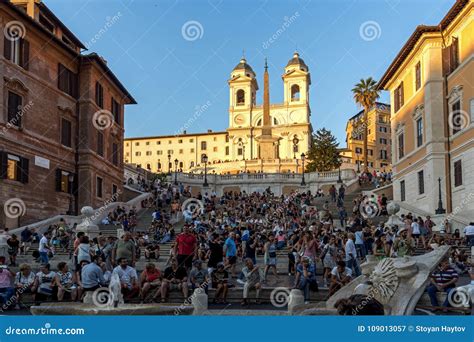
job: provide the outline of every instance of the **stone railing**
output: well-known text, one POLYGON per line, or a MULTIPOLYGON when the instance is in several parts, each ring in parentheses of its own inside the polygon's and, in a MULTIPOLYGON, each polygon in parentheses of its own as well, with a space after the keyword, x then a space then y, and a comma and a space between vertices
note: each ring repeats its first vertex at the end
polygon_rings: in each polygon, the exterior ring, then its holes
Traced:
MULTIPOLYGON (((142 201, 149 198, 152 195, 149 193, 143 193, 138 196, 127 202, 113 202, 107 203, 100 207, 95 209, 93 214, 91 222, 95 224, 99 223, 107 216, 109 212, 113 211, 117 206, 126 207, 124 208, 129 209, 135 206, 138 210, 143 209, 142 205, 142 201)), ((59 223, 62 218, 71 228, 75 224, 79 224, 85 219, 84 215, 73 216, 71 215, 56 215, 56 216, 34 223, 30 224, 10 230, 10 234, 15 234, 19 235, 26 227, 30 228, 34 228, 36 231, 41 232, 45 231, 49 226, 59 223)))

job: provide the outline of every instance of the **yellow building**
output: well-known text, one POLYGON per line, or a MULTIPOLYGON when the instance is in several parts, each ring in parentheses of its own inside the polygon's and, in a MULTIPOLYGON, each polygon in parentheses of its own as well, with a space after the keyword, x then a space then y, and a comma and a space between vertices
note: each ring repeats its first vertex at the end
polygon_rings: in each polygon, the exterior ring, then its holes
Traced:
POLYGON ((474 0, 457 0, 449 11, 437 26, 418 26, 387 70, 379 83, 379 88, 390 91, 391 102, 392 160, 394 175, 394 198, 408 205, 412 205, 428 213, 443 213, 443 209, 449 213, 454 212, 457 218, 474 214, 474 202, 471 197, 474 192, 474 22, 474 0), (438 202, 439 190, 442 195, 442 207, 438 202))
POLYGON ((259 88, 255 72, 243 57, 232 71, 229 80, 229 125, 226 131, 219 132, 195 133, 191 134, 184 131, 174 135, 148 137, 126 138, 124 144, 124 159, 126 163, 132 163, 155 172, 166 172, 175 170, 175 159, 177 163, 177 168, 185 172, 202 171, 204 166, 202 159, 205 154, 208 158, 209 171, 219 173, 234 173, 246 170, 252 172, 293 172, 301 169, 301 153, 307 153, 311 142, 312 128, 310 121, 309 89, 311 81, 308 67, 298 53, 294 53, 284 69, 282 77, 284 90, 284 98, 282 103, 271 104, 267 67, 264 73, 264 104, 256 105, 256 96, 259 88))
MULTIPOLYGON (((368 165, 369 169, 383 170, 388 171, 391 169, 391 146, 390 123, 390 105, 377 102, 375 106, 369 111, 367 120, 368 136, 368 165)), ((341 154, 344 162, 356 165, 356 169, 363 170, 364 153, 363 146, 364 123, 363 121, 364 111, 362 110, 348 120, 346 127, 346 140, 347 146, 341 154)))

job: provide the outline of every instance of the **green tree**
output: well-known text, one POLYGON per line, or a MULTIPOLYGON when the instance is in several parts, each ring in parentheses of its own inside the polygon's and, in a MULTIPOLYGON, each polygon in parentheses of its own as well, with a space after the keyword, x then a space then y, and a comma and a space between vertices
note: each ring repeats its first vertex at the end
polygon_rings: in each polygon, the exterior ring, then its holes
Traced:
POLYGON ((307 173, 316 171, 320 172, 333 170, 339 167, 341 164, 338 148, 338 144, 335 137, 332 135, 331 131, 321 128, 313 135, 312 144, 307 156, 309 161, 306 168, 307 173))
POLYGON ((366 79, 362 79, 355 86, 352 90, 354 100, 356 103, 358 105, 364 109, 364 114, 362 122, 363 132, 363 143, 364 171, 368 173, 368 114, 371 109, 376 103, 376 101, 379 97, 379 92, 380 92, 377 88, 377 82, 371 77, 366 79))

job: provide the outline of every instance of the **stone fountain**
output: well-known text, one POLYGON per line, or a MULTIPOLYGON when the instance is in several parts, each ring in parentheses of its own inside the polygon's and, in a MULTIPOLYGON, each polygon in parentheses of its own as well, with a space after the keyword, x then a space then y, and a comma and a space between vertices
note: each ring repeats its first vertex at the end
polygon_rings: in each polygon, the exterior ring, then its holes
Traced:
POLYGON ((87 292, 82 303, 43 303, 38 306, 33 306, 29 309, 33 315, 189 315, 193 313, 194 308, 192 305, 152 304, 124 304, 123 296, 121 292, 121 286, 119 278, 117 274, 113 274, 109 286, 97 289, 93 292, 91 291, 87 292))

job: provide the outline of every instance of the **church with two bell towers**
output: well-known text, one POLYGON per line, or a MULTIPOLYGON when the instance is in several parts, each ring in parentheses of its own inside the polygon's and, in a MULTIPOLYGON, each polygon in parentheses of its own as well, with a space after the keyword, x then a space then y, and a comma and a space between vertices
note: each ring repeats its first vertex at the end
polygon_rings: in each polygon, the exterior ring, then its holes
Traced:
POLYGON ((184 132, 175 135, 133 138, 126 138, 124 144, 124 162, 135 164, 155 172, 166 172, 170 169, 174 170, 176 163, 182 172, 201 172, 204 166, 203 159, 207 157, 208 172, 222 174, 244 172, 301 172, 301 153, 307 153, 311 143, 312 129, 310 120, 309 89, 311 82, 309 68, 296 51, 285 67, 282 77, 284 92, 283 102, 271 103, 270 99, 269 74, 266 60, 263 75, 263 104, 257 104, 256 100, 259 87, 256 73, 243 57, 232 71, 228 81, 229 89, 229 126, 224 132, 191 133, 184 132))

